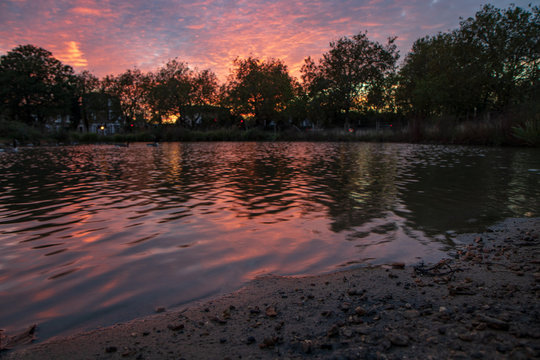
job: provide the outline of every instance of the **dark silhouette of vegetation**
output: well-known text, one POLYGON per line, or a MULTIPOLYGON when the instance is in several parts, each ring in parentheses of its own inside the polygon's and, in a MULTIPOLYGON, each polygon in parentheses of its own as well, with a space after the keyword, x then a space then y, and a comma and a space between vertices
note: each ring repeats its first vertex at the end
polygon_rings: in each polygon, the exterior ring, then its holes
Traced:
POLYGON ((513 5, 504 10, 487 4, 472 17, 461 21, 458 29, 418 39, 398 68, 399 55, 393 37, 384 45, 370 40, 365 32, 333 41, 319 60, 305 59, 300 81, 290 76, 287 66, 280 59, 237 58, 226 83, 220 84, 211 70, 194 71, 184 62, 174 59, 153 72, 145 73, 135 68, 115 76, 111 75, 100 80, 87 71, 75 75, 72 68, 55 59, 49 51, 30 45, 18 46, 0 58, 0 128, 7 129, 0 137, 35 138, 35 130, 22 137, 23 126, 13 125, 20 122, 40 131, 57 132, 56 139, 83 141, 87 139, 142 138, 179 140, 286 139, 353 139, 391 141, 421 141, 426 142, 540 145, 540 97, 539 80, 540 58, 540 13, 538 5, 524 9, 513 5), (84 135, 92 131, 97 135, 84 135))
POLYGON ((322 111, 326 116, 326 121, 330 120, 337 123, 344 122, 348 128, 349 124, 349 114, 351 110, 365 111, 371 107, 378 108, 384 108, 384 101, 382 95, 385 90, 385 80, 394 74, 396 62, 399 56, 394 42, 395 38, 389 39, 386 47, 369 40, 366 33, 360 33, 350 38, 344 37, 335 42, 330 43, 330 49, 317 64, 309 56, 305 61, 302 71, 302 79, 309 99, 308 104, 312 114, 322 111))

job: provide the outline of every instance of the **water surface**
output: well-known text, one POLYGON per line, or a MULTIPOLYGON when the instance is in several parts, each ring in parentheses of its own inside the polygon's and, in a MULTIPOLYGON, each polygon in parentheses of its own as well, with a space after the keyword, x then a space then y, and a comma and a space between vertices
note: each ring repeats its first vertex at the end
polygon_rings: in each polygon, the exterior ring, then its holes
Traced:
POLYGON ((18 153, 0 153, 0 328, 17 329, 38 322, 40 339, 125 320, 152 313, 156 306, 171 307, 236 289, 254 277, 265 274, 292 275, 318 274, 358 265, 401 261, 409 263, 438 260, 453 244, 449 232, 476 231, 508 216, 540 216, 540 151, 533 149, 511 149, 391 144, 337 143, 172 143, 153 148, 139 143, 126 148, 108 145, 21 149, 18 153))

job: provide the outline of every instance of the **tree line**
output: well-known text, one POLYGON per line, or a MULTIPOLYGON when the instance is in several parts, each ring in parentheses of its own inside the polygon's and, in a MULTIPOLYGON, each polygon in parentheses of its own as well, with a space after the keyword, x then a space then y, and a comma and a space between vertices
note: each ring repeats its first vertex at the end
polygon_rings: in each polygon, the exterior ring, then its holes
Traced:
POLYGON ((458 29, 416 40, 400 66, 395 36, 383 44, 370 40, 365 32, 333 41, 320 59, 305 58, 299 80, 291 76, 285 63, 281 59, 237 58, 225 83, 221 84, 211 70, 194 71, 182 60, 173 59, 156 70, 145 73, 137 69, 130 69, 118 75, 110 75, 100 79, 87 71, 78 74, 68 65, 64 65, 47 50, 31 45, 18 46, 0 57, 0 119, 17 121, 43 128, 51 118, 70 115, 72 127, 82 123, 87 128, 93 122, 106 122, 118 118, 125 129, 170 123, 185 127, 215 128, 219 127, 298 128, 309 126, 321 128, 360 127, 371 124, 375 119, 398 120, 415 124, 438 122, 482 121, 496 114, 526 114, 521 120, 539 122, 540 16, 539 6, 529 6, 528 10, 513 5, 505 10, 486 4, 474 17, 462 19, 458 29))

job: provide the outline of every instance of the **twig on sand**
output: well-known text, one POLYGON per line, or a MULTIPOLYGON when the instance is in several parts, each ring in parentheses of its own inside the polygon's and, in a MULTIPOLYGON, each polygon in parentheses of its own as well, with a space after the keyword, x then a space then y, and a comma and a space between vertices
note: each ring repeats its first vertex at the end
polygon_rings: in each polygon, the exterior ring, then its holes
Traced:
POLYGON ((450 266, 450 259, 444 259, 434 265, 429 267, 425 265, 423 261, 420 264, 413 267, 415 272, 416 273, 422 276, 441 277, 448 277, 449 280, 451 280, 455 272, 460 269, 455 269, 450 266))

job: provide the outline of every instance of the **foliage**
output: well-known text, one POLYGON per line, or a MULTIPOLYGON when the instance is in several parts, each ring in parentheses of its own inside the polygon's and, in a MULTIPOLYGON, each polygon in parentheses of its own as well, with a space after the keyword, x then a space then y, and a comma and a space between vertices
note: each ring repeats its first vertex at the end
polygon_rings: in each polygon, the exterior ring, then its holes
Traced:
POLYGON ((384 99, 383 93, 388 89, 388 79, 394 72, 397 60, 399 57, 395 43, 395 38, 389 38, 387 44, 383 46, 377 42, 369 40, 366 33, 359 33, 351 38, 345 37, 330 43, 330 50, 324 54, 317 65, 310 57, 306 59, 301 71, 305 90, 309 93, 315 113, 321 108, 326 109, 325 113, 344 114, 347 122, 350 109, 366 109, 372 106, 379 107, 384 107, 384 99))
POLYGON ((258 126, 264 127, 269 125, 272 120, 276 119, 276 115, 287 107, 288 102, 294 98, 296 89, 295 83, 293 79, 288 73, 287 66, 280 60, 270 59, 265 61, 250 57, 246 59, 234 59, 234 65, 235 67, 229 77, 228 83, 225 88, 224 103, 232 108, 234 114, 242 116, 253 116, 258 126))
POLYGON ((52 56, 52 53, 44 49, 30 45, 22 45, 17 47, 0 57, 0 112, 5 118, 24 122, 28 124, 44 125, 48 117, 66 114, 70 111, 74 78, 73 70, 70 66, 64 65, 52 56))
POLYGON ((540 16, 538 7, 532 8, 532 12, 513 6, 505 10, 498 9, 490 5, 485 5, 475 16, 460 23, 460 28, 451 32, 423 38, 416 41, 401 70, 397 100, 403 111, 419 118, 427 118, 451 114, 466 120, 493 111, 502 112, 510 106, 527 101, 531 102, 538 101, 538 92, 540 56, 540 16))
MULTIPOLYGON (((124 125, 127 127, 128 123, 144 123, 147 116, 147 108, 145 105, 148 90, 147 83, 147 76, 137 69, 128 70, 117 76, 108 76, 103 79, 102 83, 103 91, 111 97, 118 99, 123 116, 124 125)), ((105 99, 107 106, 106 111, 108 111, 109 101, 105 99)))
POLYGON ((531 146, 540 146, 540 119, 537 115, 537 118, 527 121, 521 126, 517 126, 513 128, 513 135, 518 139, 531 146))

